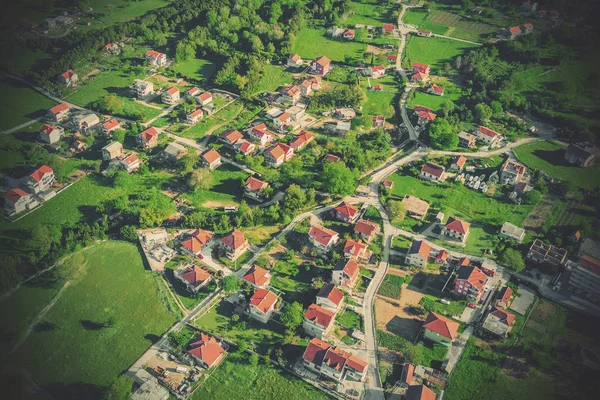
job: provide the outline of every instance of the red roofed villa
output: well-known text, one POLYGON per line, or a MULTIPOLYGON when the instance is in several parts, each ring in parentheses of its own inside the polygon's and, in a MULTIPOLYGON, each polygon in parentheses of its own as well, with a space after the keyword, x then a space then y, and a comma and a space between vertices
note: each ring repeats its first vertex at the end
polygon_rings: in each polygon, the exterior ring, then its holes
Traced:
POLYGON ((275 310, 279 297, 272 292, 263 288, 259 288, 253 295, 250 300, 250 317, 258 320, 266 324, 272 316, 275 310))
POLYGON ((442 235, 450 237, 458 241, 462 242, 466 241, 470 231, 470 223, 464 221, 450 216, 446 224, 442 229, 442 235))
POLYGON ((244 280, 248 282, 253 286, 257 288, 265 288, 269 283, 272 277, 272 275, 265 269, 255 264, 250 268, 242 278, 244 280))
POLYGON ((436 313, 430 312, 425 321, 422 327, 424 333, 424 337, 436 343, 438 343, 444 346, 449 347, 458 334, 459 323, 436 313))

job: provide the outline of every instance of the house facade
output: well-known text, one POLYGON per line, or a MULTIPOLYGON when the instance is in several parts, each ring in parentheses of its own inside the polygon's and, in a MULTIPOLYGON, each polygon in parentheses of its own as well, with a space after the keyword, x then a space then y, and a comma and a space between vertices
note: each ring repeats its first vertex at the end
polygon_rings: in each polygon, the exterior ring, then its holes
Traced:
POLYGON ((272 277, 272 275, 265 269, 255 264, 251 267, 249 269, 246 273, 242 278, 244 280, 249 283, 256 288, 264 288, 268 286, 272 277))
POLYGON ((201 229, 197 229, 189 234, 181 243, 181 248, 183 252, 189 254, 193 256, 199 256, 203 248, 212 238, 212 233, 208 231, 201 229))
POLYGON ((107 137, 112 136, 112 133, 116 130, 121 128, 121 124, 117 119, 113 118, 103 123, 100 127, 100 131, 107 137))
POLYGON ((242 232, 234 228, 233 231, 224 237, 220 239, 220 244, 221 248, 225 251, 225 255, 229 260, 234 261, 238 259, 241 255, 249 249, 250 245, 248 241, 245 237, 242 232))
POLYGON ((278 143, 272 148, 265 152, 265 161, 271 166, 276 168, 280 166, 284 163, 290 160, 294 155, 294 149, 287 145, 282 143, 278 143))
POLYGON ((61 104, 55 106, 49 109, 48 113, 51 119, 56 122, 59 122, 64 119, 69 115, 70 111, 69 105, 65 103, 61 103, 61 104))
POLYGON ((422 327, 423 333, 425 338, 433 342, 449 347, 458 335, 459 323, 438 314, 430 312, 425 321, 422 327))
POLYGON ((380 226, 377 224, 367 220, 359 219, 354 227, 354 232, 363 240, 369 244, 375 236, 380 232, 380 226))
POLYGON ((51 188, 51 186, 56 182, 53 170, 47 165, 42 165, 27 176, 23 179, 23 183, 26 188, 26 191, 30 193, 37 194, 45 191, 51 188))
POLYGON ((113 142, 109 144, 108 144, 102 148, 102 156, 103 160, 108 161, 112 160, 124 155, 124 150, 122 144, 119 142, 113 142))
POLYGON ((332 230, 321 226, 315 225, 317 226, 312 226, 309 232, 309 240, 312 245, 319 251, 327 251, 331 249, 339 240, 339 234, 332 230))
POLYGON ((171 105, 176 104, 180 99, 180 92, 178 88, 176 87, 170 87, 161 94, 161 98, 163 103, 171 105))
POLYGON ((470 223, 461 220, 453 217, 449 217, 447 223, 442 229, 441 233, 445 236, 449 237, 461 242, 465 242, 467 239, 470 232, 470 223))
POLYGON ((162 53, 152 50, 151 50, 146 53, 146 58, 147 64, 152 66, 159 67, 163 66, 167 64, 167 58, 166 54, 162 53))
POLYGON ((481 141, 487 145, 492 146, 496 144, 501 137, 499 133, 489 128, 482 126, 480 126, 475 133, 477 139, 481 141))
POLYGON ((353 239, 348 239, 344 246, 344 256, 347 258, 353 258, 363 262, 368 263, 370 260, 372 253, 368 248, 367 244, 363 243, 359 240, 357 241, 353 239))
POLYGON ((287 66, 291 68, 298 68, 302 66, 303 65, 302 60, 300 56, 296 54, 291 54, 287 59, 287 66))
POLYGON ((410 195, 406 195, 401 202, 405 205, 407 215, 411 217, 418 220, 423 220, 428 212, 429 206, 428 202, 418 198, 410 195))
POLYGON ((515 160, 507 159, 503 165, 500 172, 500 179, 502 184, 515 184, 523 181, 527 168, 521 163, 515 160))
POLYGON ((459 139, 459 146, 467 148, 471 148, 476 146, 477 135, 472 134, 464 131, 460 131, 458 135, 459 139))
POLYGON ((435 182, 443 181, 444 176, 445 168, 437 164, 430 162, 426 162, 423 166, 420 172, 419 177, 420 178, 435 182))
POLYGON ((137 98, 144 98, 148 96, 153 93, 154 89, 153 83, 142 80, 135 80, 134 82, 133 89, 135 93, 137 98))
POLYGON ((360 382, 364 381, 368 367, 367 362, 345 351, 333 347, 326 342, 318 338, 313 338, 309 343, 303 355, 303 363, 306 368, 321 374, 336 381, 343 381, 347 380, 351 381, 360 382))
POLYGON ((406 263, 412 266, 423 268, 427 266, 431 250, 431 246, 427 242, 423 241, 413 241, 406 255, 405 260, 406 263))
POLYGON ((250 317, 266 324, 271 318, 276 310, 276 306, 279 299, 277 295, 270 291, 262 288, 259 288, 253 295, 250 300, 250 309, 249 313, 250 317))
POLYGON ((321 307, 328 309, 334 312, 337 312, 342 304, 344 299, 344 293, 337 288, 333 283, 328 283, 323 285, 317 294, 316 299, 316 304, 321 307))
POLYGON ((30 194, 18 188, 16 188, 8 191, 4 197, 5 201, 4 206, 5 212, 9 215, 13 215, 18 214, 25 211, 30 208, 30 204, 32 203, 31 196, 30 194))
POLYGON ((303 324, 303 330, 307 335, 321 339, 328 335, 329 332, 333 326, 333 322, 335 318, 335 312, 317 305, 315 304, 311 304, 305 314, 303 324))
POLYGON ((489 278, 478 268, 473 266, 463 266, 458 269, 455 281, 454 292, 457 295, 475 302, 479 301, 483 295, 485 286, 489 278))
POLYGON ((213 148, 209 150, 202 154, 202 164, 206 167, 212 170, 216 169, 216 168, 222 164, 221 156, 220 155, 217 150, 213 148))
POLYGON ((353 287, 357 280, 359 273, 359 267, 355 260, 351 258, 346 260, 341 258, 337 263, 332 273, 332 282, 338 286, 353 287))
POLYGON ((187 265, 179 269, 175 272, 175 276, 186 288, 189 292, 195 294, 210 281, 211 275, 206 271, 194 264, 190 265, 187 265))
POLYGON ((40 137, 39 135, 40 140, 46 143, 51 144, 57 143, 62 137, 64 133, 64 128, 53 125, 48 124, 44 124, 40 130, 40 137))
POLYGON ((346 202, 341 202, 334 210, 334 214, 335 218, 343 222, 349 223, 351 224, 355 223, 358 218, 360 214, 358 208, 346 202))
POLYGON ((246 181, 244 187, 244 195, 254 200, 261 201, 264 197, 263 190, 270 186, 265 182, 251 176, 246 181))
POLYGON ((321 76, 325 76, 326 75, 330 72, 331 68, 331 61, 328 57, 324 56, 321 56, 311 61, 310 65, 312 72, 321 76))

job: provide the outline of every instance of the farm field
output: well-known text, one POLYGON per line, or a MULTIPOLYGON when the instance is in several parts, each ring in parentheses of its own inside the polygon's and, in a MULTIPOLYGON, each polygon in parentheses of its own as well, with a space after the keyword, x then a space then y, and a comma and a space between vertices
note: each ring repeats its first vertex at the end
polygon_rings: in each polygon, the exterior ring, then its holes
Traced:
POLYGON ((421 8, 408 8, 405 12, 404 17, 403 15, 402 21, 406 24, 418 26, 423 23, 428 15, 428 12, 421 8))
POLYGON ((171 65, 170 69, 188 78, 204 82, 212 78, 218 69, 218 63, 204 59, 193 59, 181 62, 171 65))
POLYGON ((145 270, 140 254, 133 244, 108 241, 73 255, 75 267, 70 284, 43 319, 43 325, 31 334, 19 349, 9 357, 9 361, 13 366, 25 369, 42 388, 58 398, 101 398, 105 388, 115 377, 132 363, 174 322, 175 318, 167 311, 158 294, 157 282, 150 272, 145 270), (131 282, 135 282, 136 290, 131 290, 131 282))
POLYGON ((193 193, 187 193, 182 196, 190 201, 193 205, 197 207, 214 208, 232 205, 239 205, 241 190, 240 182, 248 177, 247 173, 229 164, 223 164, 211 172, 213 179, 211 187, 205 190, 198 190, 193 193))
POLYGON ((424 25, 419 28, 424 29, 430 29, 435 33, 466 40, 478 42, 485 42, 493 32, 497 32, 500 28, 492 25, 463 18, 457 15, 442 11, 436 10, 429 17, 424 25), (448 28, 446 32, 442 33, 429 28, 428 25, 441 30, 444 27, 448 28))
POLYGON ((229 353, 217 370, 192 395, 191 400, 202 400, 206 399, 219 400, 242 400, 253 399, 276 400, 282 399, 293 400, 302 400, 306 399, 323 400, 330 398, 326 394, 297 378, 261 360, 257 366, 253 366, 248 362, 247 354, 229 353))
POLYGON ((43 116, 46 111, 57 103, 49 99, 23 84, 13 80, 5 79, 0 81, 0 91, 3 95, 0 101, 0 130, 8 129, 27 122, 38 117, 43 116))
POLYGON ((364 0, 360 2, 352 1, 350 3, 350 10, 347 14, 347 17, 345 21, 347 25, 354 25, 359 24, 375 26, 377 27, 384 23, 396 23, 392 15, 395 6, 393 7, 382 5, 376 0, 364 0))
POLYGON ((446 63, 451 63, 454 58, 469 49, 475 47, 475 45, 442 38, 426 38, 414 36, 410 36, 407 42, 405 56, 402 63, 407 67, 413 62, 419 62, 431 65, 432 75, 443 69, 446 63))
POLYGON ((320 56, 325 55, 335 62, 345 62, 349 59, 361 59, 366 48, 366 44, 354 42, 345 42, 341 40, 333 39, 325 36, 326 29, 318 28, 305 27, 298 32, 292 49, 293 53, 296 53, 304 59, 310 60, 320 56))
POLYGON ((565 147, 556 143, 547 141, 536 141, 538 142, 528 143, 518 147, 514 150, 519 160, 531 168, 545 171, 549 175, 553 178, 567 181, 579 187, 590 190, 595 188, 600 187, 600 166, 596 165, 588 168, 582 168, 570 164, 564 159, 565 147))

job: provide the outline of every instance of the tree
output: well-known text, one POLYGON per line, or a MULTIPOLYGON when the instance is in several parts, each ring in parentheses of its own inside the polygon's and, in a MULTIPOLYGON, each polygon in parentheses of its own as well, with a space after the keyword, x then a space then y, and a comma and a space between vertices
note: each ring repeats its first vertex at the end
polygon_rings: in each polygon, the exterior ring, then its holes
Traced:
POLYGON ((323 188, 332 194, 343 195, 349 195, 353 193, 355 189, 355 178, 353 172, 342 162, 338 162, 334 163, 326 163, 324 167, 323 176, 323 188))
POLYGON ((135 227, 131 225, 126 225, 122 227, 120 231, 121 235, 124 239, 134 243, 138 241, 138 236, 135 227))
POLYGON ((122 144, 124 143, 126 134, 126 131, 122 129, 118 129, 113 132, 113 140, 121 143, 122 144))
POLYGON ((285 193, 284 207, 292 212, 296 212, 306 206, 307 199, 305 194, 299 186, 294 184, 289 186, 285 193))
POLYGON ((474 109, 476 118, 481 122, 483 122, 488 121, 491 117, 493 112, 491 108, 487 104, 481 103, 476 105, 474 109))
POLYGON ((185 172, 192 172, 195 166, 198 162, 199 160, 199 156, 198 152, 194 149, 190 149, 187 154, 182 157, 180 161, 182 167, 185 172))
POLYGON ((188 180, 188 186, 191 191, 201 190, 205 190, 211 187, 213 180, 213 176, 209 168, 202 168, 197 170, 190 173, 188 180))
POLYGON ((532 190, 528 192, 527 192, 525 196, 525 199, 526 203, 531 204, 536 204, 540 201, 542 197, 542 193, 540 191, 536 190, 532 190))
POLYGON ((500 257, 500 263, 504 265, 513 271, 518 273, 524 270, 525 266, 522 254, 518 251, 511 248, 507 248, 500 257))
POLYGON ((300 324, 302 324, 304 313, 302 305, 298 302, 294 302, 290 304, 287 304, 281 313, 280 318, 281 322, 289 329, 294 332, 300 324))
POLYGON ((390 215, 390 219, 394 221, 401 221, 405 218, 406 214, 406 208, 405 204, 401 201, 395 200, 388 200, 387 204, 387 208, 390 215))
POLYGON ((502 104, 498 101, 492 101, 491 103, 491 107, 493 115, 497 117, 501 116, 503 113, 503 109, 502 104))
POLYGON ((105 400, 127 400, 131 398, 131 396, 133 385, 133 380, 125 375, 119 375, 112 383, 105 396, 105 400))
POLYGON ((249 358, 249 362, 251 366, 255 367, 257 366, 259 361, 259 357, 258 354, 254 353, 252 353, 249 358))
POLYGON ((233 275, 229 275, 223 279, 222 287, 224 292, 227 294, 231 294, 236 292, 240 290, 241 285, 239 279, 233 275))
POLYGON ((440 149, 451 150, 456 148, 459 142, 457 133, 453 129, 449 122, 444 118, 437 118, 429 125, 429 135, 432 148, 436 149, 440 149))
POLYGON ((358 42, 366 42, 368 37, 368 31, 364 28, 360 28, 362 29, 356 29, 355 32, 355 36, 354 40, 358 42))

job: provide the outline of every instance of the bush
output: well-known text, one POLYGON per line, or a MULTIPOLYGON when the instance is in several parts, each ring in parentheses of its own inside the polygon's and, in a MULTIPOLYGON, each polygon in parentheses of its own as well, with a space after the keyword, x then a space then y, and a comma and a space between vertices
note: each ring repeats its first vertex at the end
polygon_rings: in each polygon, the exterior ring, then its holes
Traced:
POLYGON ((395 299, 399 299, 401 294, 402 285, 404 282, 404 278, 398 276, 392 275, 386 275, 379 289, 378 294, 395 299))

